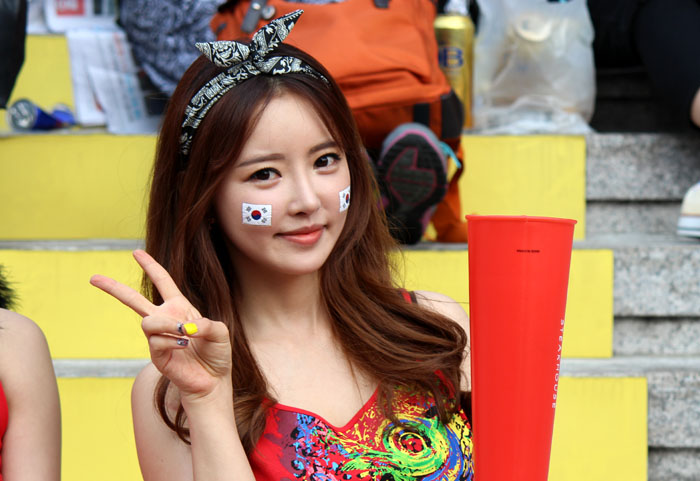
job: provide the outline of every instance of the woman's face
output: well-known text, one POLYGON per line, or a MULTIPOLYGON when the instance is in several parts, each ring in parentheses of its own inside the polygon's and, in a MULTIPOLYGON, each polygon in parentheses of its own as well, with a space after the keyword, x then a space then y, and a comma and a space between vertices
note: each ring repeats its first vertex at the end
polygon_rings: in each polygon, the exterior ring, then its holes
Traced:
POLYGON ((234 266, 239 273, 277 273, 298 275, 316 272, 326 261, 344 226, 349 200, 350 174, 345 154, 336 143, 319 116, 307 101, 292 94, 283 94, 272 99, 265 109, 240 155, 235 161, 216 195, 215 206, 218 223, 230 242, 234 266))

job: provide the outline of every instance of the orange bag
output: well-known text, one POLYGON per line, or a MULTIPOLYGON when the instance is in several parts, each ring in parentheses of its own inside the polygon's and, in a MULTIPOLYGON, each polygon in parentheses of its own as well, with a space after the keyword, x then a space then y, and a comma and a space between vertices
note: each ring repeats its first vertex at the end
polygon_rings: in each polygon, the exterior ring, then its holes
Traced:
POLYGON ((313 4, 282 0, 241 0, 226 2, 212 19, 211 26, 219 40, 238 40, 248 37, 271 19, 301 8, 305 12, 286 41, 311 54, 327 68, 344 93, 353 112, 365 145, 371 151, 379 150, 384 139, 395 127, 408 122, 416 122, 429 126, 438 137, 456 150, 459 144, 463 118, 463 106, 439 68, 437 46, 433 24, 436 14, 436 3, 430 0, 348 0, 323 4, 313 4), (268 11, 263 20, 261 13, 268 11), (244 18, 247 26, 243 32, 244 18))

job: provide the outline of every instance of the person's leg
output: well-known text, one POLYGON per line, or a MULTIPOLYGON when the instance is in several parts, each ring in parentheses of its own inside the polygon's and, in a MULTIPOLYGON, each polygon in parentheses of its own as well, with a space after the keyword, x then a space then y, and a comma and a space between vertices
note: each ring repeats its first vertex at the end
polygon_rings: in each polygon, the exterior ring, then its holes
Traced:
MULTIPOLYGON (((691 108, 691 119, 694 124, 698 127, 700 127, 700 87, 696 92, 691 108)), ((700 62, 700 60, 697 61, 700 62)))
MULTIPOLYGON (((681 213, 678 222, 677 233, 680 235, 694 237, 700 237, 700 182, 690 188, 684 196, 683 202, 681 208, 681 213)), ((691 107, 691 119, 695 126, 700 127, 700 89, 698 89, 694 97, 691 107)))
POLYGON ((593 42, 593 50, 597 70, 640 67, 641 63, 634 40, 633 30, 634 22, 641 0, 587 0, 587 6, 595 34, 593 42))
MULTIPOLYGON (((700 0, 695 0, 647 0, 642 2, 635 18, 633 33, 638 52, 653 84, 663 97, 689 119, 696 108, 700 108, 700 101, 697 97, 700 86, 700 0)), ((693 120, 696 125, 700 125, 696 113, 693 120)))

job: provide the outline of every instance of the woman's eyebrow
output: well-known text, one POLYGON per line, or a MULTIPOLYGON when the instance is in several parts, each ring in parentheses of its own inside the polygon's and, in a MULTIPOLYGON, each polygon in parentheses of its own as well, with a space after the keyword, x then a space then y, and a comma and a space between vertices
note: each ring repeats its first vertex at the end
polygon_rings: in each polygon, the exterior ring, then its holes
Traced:
POLYGON ((284 156, 279 153, 273 153, 251 158, 236 164, 235 167, 244 167, 252 164, 261 163, 267 162, 273 160, 283 160, 284 156))
POLYGON ((313 147, 309 150, 309 154, 311 154, 330 148, 338 148, 338 143, 333 140, 330 140, 323 142, 313 147))
MULTIPOLYGON (((239 163, 237 163, 235 167, 244 167, 249 165, 258 163, 262 163, 273 160, 282 160, 285 158, 283 154, 279 153, 272 153, 250 158, 239 163)), ((313 154, 320 151, 331 148, 337 148, 338 144, 333 140, 329 140, 318 144, 309 149, 309 154, 313 154)))

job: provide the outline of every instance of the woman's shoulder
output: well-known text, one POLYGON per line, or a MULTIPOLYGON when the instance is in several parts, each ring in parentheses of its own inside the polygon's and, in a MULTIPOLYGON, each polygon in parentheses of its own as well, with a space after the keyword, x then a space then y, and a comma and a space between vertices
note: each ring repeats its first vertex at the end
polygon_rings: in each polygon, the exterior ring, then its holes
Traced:
MULTIPOLYGON (((153 405, 154 394, 162 375, 152 363, 148 363, 137 375, 132 386, 132 404, 136 407, 146 407, 150 410, 153 405)), ((166 409, 173 419, 178 409, 180 398, 176 388, 171 383, 167 389, 164 401, 166 409)))
POLYGON ((3 309, 0 309, 0 369, 2 368, 1 361, 5 358, 10 358, 14 360, 36 358, 36 354, 48 352, 48 346, 44 334, 39 326, 35 322, 28 318, 15 312, 3 309))
POLYGON ((161 376, 159 372, 152 363, 149 363, 142 368, 135 378, 132 388, 132 401, 138 400, 149 399, 152 401, 154 392, 161 376))
POLYGON ((469 319, 467 313, 462 305, 463 303, 456 300, 444 294, 430 291, 416 290, 415 294, 418 304, 431 309, 451 319, 456 322, 467 331, 469 319))
POLYGON ((29 318, 22 315, 16 312, 0 308, 0 328, 5 329, 9 329, 15 332, 41 332, 36 323, 29 318))
POLYGON ((0 309, 0 381, 8 398, 15 396, 25 396, 32 392, 39 398, 43 396, 57 396, 55 374, 48 344, 40 327, 31 319, 11 311, 0 309))

